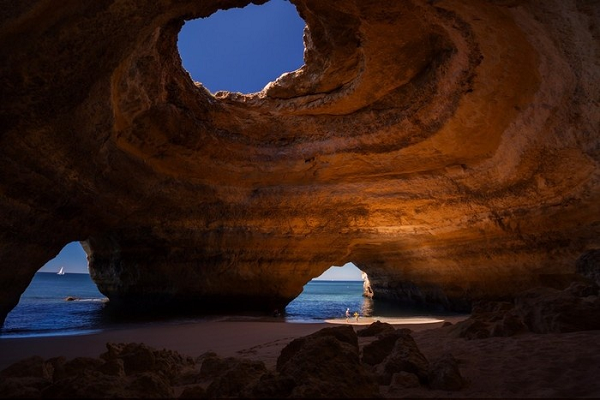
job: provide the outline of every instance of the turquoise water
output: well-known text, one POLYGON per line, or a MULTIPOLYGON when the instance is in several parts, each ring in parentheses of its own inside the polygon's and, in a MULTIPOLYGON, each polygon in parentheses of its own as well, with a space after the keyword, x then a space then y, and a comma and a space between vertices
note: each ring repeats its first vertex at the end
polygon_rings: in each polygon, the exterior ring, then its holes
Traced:
MULTIPOLYGON (((54 273, 38 272, 21 298, 20 302, 8 315, 4 325, 0 332, 0 337, 13 337, 71 335, 82 334, 132 325, 132 321, 114 320, 106 310, 107 300, 98 290, 88 274, 72 274, 58 275, 54 273), (74 297, 75 301, 66 301, 66 297, 74 297)), ((302 294, 292 301, 285 309, 284 318, 285 322, 322 322, 327 319, 343 318, 348 307, 352 315, 356 310, 362 316, 401 317, 426 315, 418 311, 363 297, 363 281, 336 281, 314 280, 306 284, 302 294)), ((181 322, 183 317, 171 318, 160 318, 161 322, 181 322)), ((188 321, 196 321, 204 319, 203 317, 183 318, 188 321)), ((152 323, 157 320, 141 322, 152 323)), ((133 323, 139 324, 140 320, 133 323)))

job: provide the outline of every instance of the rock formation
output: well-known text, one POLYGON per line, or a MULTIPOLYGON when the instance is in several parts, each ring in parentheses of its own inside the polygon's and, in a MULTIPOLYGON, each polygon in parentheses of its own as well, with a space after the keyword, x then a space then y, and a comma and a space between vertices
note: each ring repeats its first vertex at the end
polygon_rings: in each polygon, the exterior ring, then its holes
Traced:
POLYGON ((340 326, 322 329, 308 336, 294 339, 280 352, 275 370, 269 370, 262 361, 233 357, 222 358, 211 351, 195 359, 167 349, 157 350, 140 343, 107 343, 107 351, 98 358, 78 357, 70 360, 60 357, 45 359, 37 355, 16 362, 0 372, 0 398, 271 398, 383 398, 381 390, 395 392, 407 387, 421 387, 428 390, 459 391, 463 385, 463 379, 452 354, 444 354, 429 367, 429 363, 418 348, 408 330, 398 334, 390 333, 384 338, 378 337, 372 344, 377 347, 377 342, 394 340, 375 367, 361 362, 358 338, 352 326, 340 326))
POLYGON ((568 288, 561 290, 549 287, 542 287, 530 289, 515 295, 513 301, 478 301, 474 303, 471 316, 450 329, 455 336, 470 339, 513 336, 524 332, 545 333, 560 333, 593 330, 600 330, 600 304, 599 287, 593 282, 580 281, 571 283, 568 288))
POLYGON ((38 269, 72 240, 84 243, 93 280, 115 306, 184 303, 207 313, 217 308, 279 310, 300 293, 304 284, 330 267, 351 261, 368 274, 375 297, 464 308, 474 299, 502 297, 547 281, 569 280, 580 254, 600 248, 600 96, 600 8, 596 2, 569 0, 411 0, 396 2, 377 0, 291 0, 306 23, 304 67, 279 77, 258 94, 210 93, 184 71, 176 46, 178 33, 185 20, 210 16, 220 8, 245 7, 251 0, 153 0, 100 2, 92 0, 56 2, 36 0, 23 2, 3 1, 0 21, 0 322, 12 309, 38 269))

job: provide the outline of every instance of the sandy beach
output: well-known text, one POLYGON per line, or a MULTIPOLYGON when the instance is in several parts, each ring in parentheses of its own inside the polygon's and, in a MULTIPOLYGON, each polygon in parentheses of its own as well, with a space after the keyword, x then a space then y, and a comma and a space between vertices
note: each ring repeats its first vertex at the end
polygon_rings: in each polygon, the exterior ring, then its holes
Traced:
MULTIPOLYGON (((97 357, 106 350, 106 343, 142 343, 158 349, 164 348, 177 351, 184 355, 196 357, 208 351, 212 351, 223 357, 245 357, 262 360, 268 365, 274 365, 281 350, 285 345, 295 338, 308 335, 326 327, 338 324, 346 324, 355 326, 357 331, 374 322, 369 318, 361 318, 358 323, 352 319, 348 323, 343 319, 320 323, 290 323, 275 319, 226 318, 222 320, 172 324, 161 323, 124 329, 109 330, 96 333, 71 336, 61 336, 18 338, 0 338, 0 370, 19 360, 30 356, 37 355, 47 358, 58 356, 64 356, 68 359, 80 356, 97 357)), ((394 327, 409 327, 414 330, 421 330, 442 326, 443 320, 418 322, 408 320, 406 324, 394 323, 394 327)))
MULTIPOLYGON (((424 387, 402 389, 402 392, 389 392, 382 386, 382 395, 389 398, 400 397, 474 398, 489 397, 515 398, 530 397, 600 397, 600 331, 591 331, 557 334, 524 334, 511 337, 470 340, 452 337, 449 333, 451 326, 441 327, 447 321, 455 324, 465 317, 456 317, 438 321, 394 321, 394 328, 409 328, 422 353, 431 361, 449 351, 456 359, 462 375, 468 384, 458 392, 431 390, 424 387)), ((174 350, 186 356, 197 357, 210 350, 223 357, 238 357, 264 361, 268 368, 274 368, 281 350, 295 338, 308 335, 321 329, 339 324, 350 324, 357 332, 372 322, 366 319, 358 321, 333 320, 326 323, 291 323, 274 320, 223 319, 225 320, 178 324, 163 324, 108 331, 86 335, 0 339, 0 369, 29 356, 38 355, 45 358, 64 356, 68 359, 80 356, 97 357, 106 350, 106 343, 143 343, 154 348, 174 350)), ((359 346, 370 342, 375 339, 359 337, 359 346)))

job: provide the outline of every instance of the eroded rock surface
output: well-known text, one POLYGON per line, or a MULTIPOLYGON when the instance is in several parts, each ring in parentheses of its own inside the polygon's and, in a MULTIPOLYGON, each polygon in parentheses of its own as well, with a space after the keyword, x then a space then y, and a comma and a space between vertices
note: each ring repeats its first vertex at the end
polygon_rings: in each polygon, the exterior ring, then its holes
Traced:
POLYGON ((443 354, 429 369, 427 361, 408 332, 404 330, 394 337, 398 341, 385 353, 379 370, 361 362, 359 355, 361 351, 356 333, 350 325, 322 329, 310 335, 294 339, 283 348, 278 358, 275 371, 267 369, 263 361, 232 357, 223 358, 212 352, 205 353, 195 360, 168 349, 158 350, 141 343, 107 343, 107 351, 98 358, 78 357, 68 361, 63 357, 45 360, 37 355, 17 362, 0 372, 0 398, 28 397, 61 398, 241 398, 382 398, 381 389, 393 396, 404 388, 422 387, 426 389, 453 391, 462 389, 462 377, 452 354, 443 354), (377 381, 387 381, 383 387, 377 381))
POLYGON ((71 241, 84 241, 93 280, 115 306, 185 303, 202 312, 222 308, 281 309, 301 292, 304 284, 330 266, 353 262, 368 274, 376 297, 464 308, 474 299, 503 297, 539 284, 546 277, 573 273, 578 256, 599 246, 600 12, 597 2, 567 1, 475 1, 291 0, 307 24, 305 64, 254 94, 209 93, 183 70, 176 46, 178 32, 186 19, 207 17, 222 7, 242 7, 248 0, 69 1, 62 3, 35 1, 2 1, 0 20, 0 288, 0 321, 16 304, 36 271, 71 241))
POLYGON ((543 333, 561 333, 600 329, 600 303, 599 288, 595 282, 575 281, 567 288, 563 290, 547 287, 532 288, 516 295, 511 301, 479 301, 474 304, 471 317, 450 328, 454 335, 470 339, 479 339, 491 337, 506 337, 526 332, 543 333))
POLYGON ((35 356, 19 361, 0 372, 0 397, 7 398, 174 398, 177 387, 190 385, 189 376, 198 377, 195 360, 170 350, 158 350, 139 343, 107 343, 107 352, 102 354, 100 358, 78 357, 68 361, 63 357, 47 359, 35 356))

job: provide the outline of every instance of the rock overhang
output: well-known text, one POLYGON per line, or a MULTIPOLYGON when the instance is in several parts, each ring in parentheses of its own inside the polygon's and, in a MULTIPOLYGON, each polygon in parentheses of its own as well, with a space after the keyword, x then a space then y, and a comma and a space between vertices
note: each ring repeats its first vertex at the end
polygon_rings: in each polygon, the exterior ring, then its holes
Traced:
MULTIPOLYGON (((38 268, 70 240, 87 241, 90 272, 101 290, 116 303, 196 299, 198 304, 228 297, 260 309, 279 308, 299 294, 305 282, 331 266, 351 261, 368 273, 376 294, 401 301, 419 301, 460 308, 472 298, 503 296, 538 283, 543 275, 571 275, 577 255, 598 245, 598 101, 593 88, 598 86, 597 53, 591 54, 598 7, 552 1, 539 8, 527 2, 341 2, 306 1, 293 1, 305 23, 305 65, 254 94, 209 93, 183 70, 176 47, 177 35, 185 19, 209 16, 219 8, 218 2, 163 2, 133 5, 116 0, 108 8, 83 2, 73 9, 44 15, 45 3, 14 7, 13 18, 6 18, 0 41, 19 43, 3 48, 11 67, 2 67, 3 96, 2 207, 9 216, 4 222, 2 251, 9 264, 19 265, 19 276, 4 303, 9 310, 38 268)), ((250 2, 231 2, 226 6, 241 6, 250 2)))

